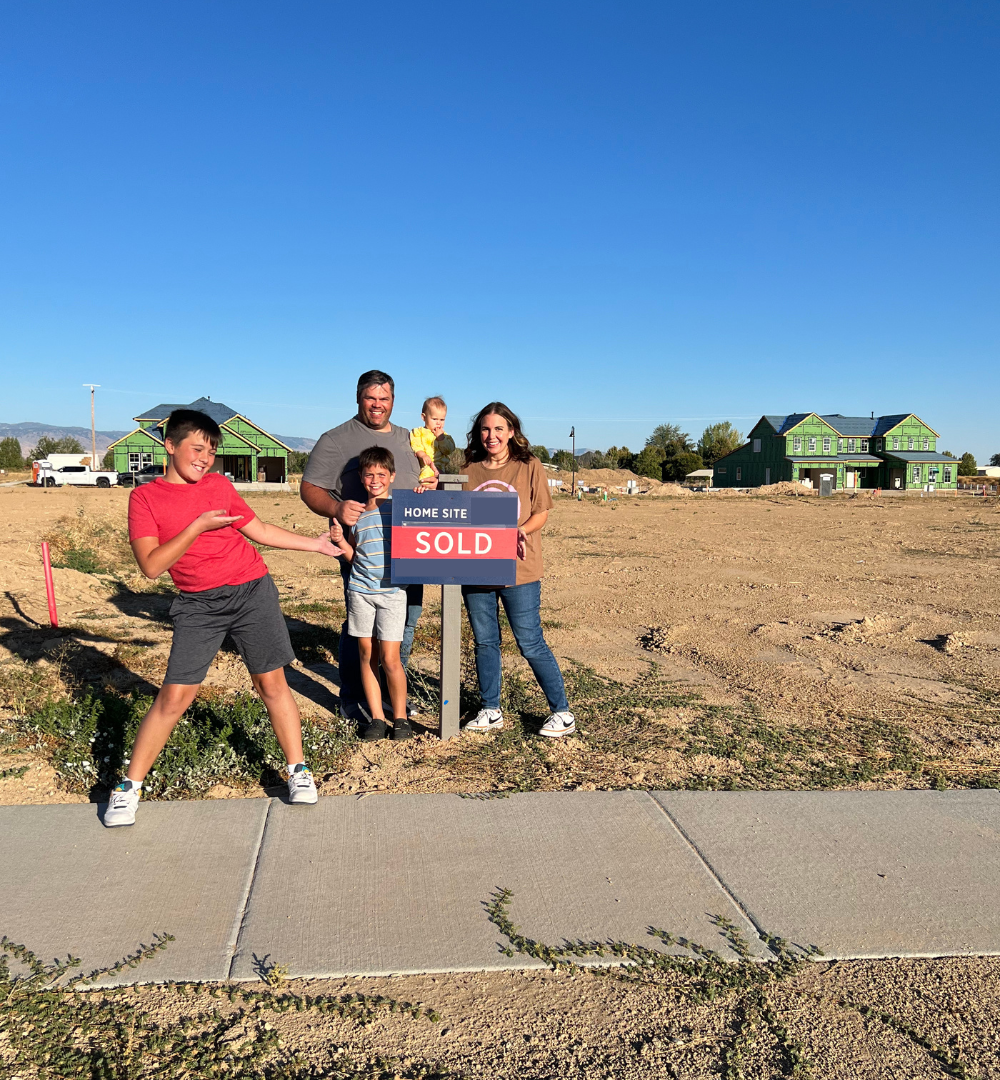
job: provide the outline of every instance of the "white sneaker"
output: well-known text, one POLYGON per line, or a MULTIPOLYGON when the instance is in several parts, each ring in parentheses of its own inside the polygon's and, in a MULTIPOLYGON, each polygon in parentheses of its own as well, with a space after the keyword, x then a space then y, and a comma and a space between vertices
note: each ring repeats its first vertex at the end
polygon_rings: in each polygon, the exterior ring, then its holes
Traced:
POLYGON ((552 738, 556 738, 576 732, 575 718, 569 710, 551 714, 539 731, 539 735, 552 738))
POLYGON ((468 732, 485 732, 502 729, 503 725, 502 711, 495 709, 481 709, 475 718, 467 723, 462 730, 468 732))
POLYGON ((311 770, 307 766, 299 764, 289 776, 288 781, 289 803, 294 804, 312 805, 317 803, 318 795, 311 770))
POLYGON ((134 789, 132 782, 126 779, 119 784, 112 792, 103 819, 103 823, 106 827, 125 826, 134 824, 136 811, 140 800, 141 790, 134 789))

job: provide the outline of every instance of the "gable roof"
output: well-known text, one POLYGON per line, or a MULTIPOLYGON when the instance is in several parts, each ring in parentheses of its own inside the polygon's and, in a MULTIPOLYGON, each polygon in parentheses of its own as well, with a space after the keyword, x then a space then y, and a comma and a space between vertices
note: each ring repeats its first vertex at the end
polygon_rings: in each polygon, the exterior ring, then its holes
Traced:
POLYGON ((939 433, 911 413, 871 417, 846 416, 839 414, 795 413, 786 415, 766 415, 761 418, 773 427, 777 435, 783 435, 813 415, 837 432, 839 436, 868 438, 881 436, 890 431, 911 417, 922 424, 939 437, 939 433))
POLYGON ((162 420, 169 416, 171 412, 188 406, 181 404, 168 404, 164 403, 155 406, 139 416, 133 417, 134 421, 153 420, 162 420))
POLYGON ((163 445, 163 440, 156 428, 146 429, 138 426, 137 428, 125 435, 108 446, 109 450, 123 442, 127 441, 135 435, 139 435, 150 438, 158 444, 163 445))
MULTIPOLYGON (((283 442, 276 436, 267 431, 242 414, 235 413, 234 417, 243 421, 248 424, 263 435, 288 451, 292 452, 290 447, 283 442)), ((228 428, 226 430, 233 430, 228 428)))
POLYGON ((878 417, 878 422, 873 434, 878 436, 883 435, 907 419, 911 414, 896 414, 878 417))

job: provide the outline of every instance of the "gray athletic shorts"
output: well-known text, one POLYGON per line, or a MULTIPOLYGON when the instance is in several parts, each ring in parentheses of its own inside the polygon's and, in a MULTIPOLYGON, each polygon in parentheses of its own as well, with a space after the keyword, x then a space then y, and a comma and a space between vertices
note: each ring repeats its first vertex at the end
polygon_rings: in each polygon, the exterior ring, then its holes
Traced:
POLYGON ((380 641, 402 641, 407 615, 407 593, 403 587, 390 592, 374 593, 363 593, 351 590, 347 591, 348 635, 354 638, 370 638, 376 635, 380 641))
POLYGON ((295 659, 288 632, 280 607, 277 589, 269 573, 257 579, 240 585, 225 586, 198 592, 181 592, 169 608, 175 630, 164 683, 191 685, 202 683, 227 634, 231 635, 250 673, 256 675, 284 667, 295 659))

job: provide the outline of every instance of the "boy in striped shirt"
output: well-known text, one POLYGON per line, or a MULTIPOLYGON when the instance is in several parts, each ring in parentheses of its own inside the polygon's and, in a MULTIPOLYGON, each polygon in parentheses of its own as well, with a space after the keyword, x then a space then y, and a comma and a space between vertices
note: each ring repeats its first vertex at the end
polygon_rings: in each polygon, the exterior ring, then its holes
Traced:
POLYGON ((361 732, 362 740, 373 741, 386 737, 387 730, 378 671, 380 663, 385 675, 393 713, 393 741, 409 739, 414 735, 406 711, 407 681, 400 654, 407 613, 406 590, 391 584, 391 487, 395 478, 395 464, 392 452, 383 446, 372 446, 362 451, 358 458, 358 473, 369 499, 364 510, 346 537, 339 523, 332 521, 331 539, 351 565, 347 588, 348 634, 358 640, 362 682, 372 720, 361 732))

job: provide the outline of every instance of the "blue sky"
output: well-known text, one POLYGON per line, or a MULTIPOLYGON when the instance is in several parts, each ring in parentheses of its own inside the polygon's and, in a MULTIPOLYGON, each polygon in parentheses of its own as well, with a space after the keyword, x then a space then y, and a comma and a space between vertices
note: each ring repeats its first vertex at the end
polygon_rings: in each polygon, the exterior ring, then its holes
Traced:
POLYGON ((88 424, 86 380, 98 382, 98 426, 119 429, 148 404, 210 394, 280 433, 315 436, 353 413, 353 384, 361 370, 383 366, 398 380, 395 421, 412 426, 426 394, 445 394, 455 435, 483 402, 500 397, 522 414, 531 441, 561 446, 575 423, 579 446, 640 445, 655 422, 676 420, 695 435, 712 420, 731 419, 744 431, 763 412, 917 413, 941 432, 950 450, 999 453, 998 148, 1000 9, 994 2, 609 2, 259 3, 5 4, 0 41, 0 386, 0 420, 88 424))

